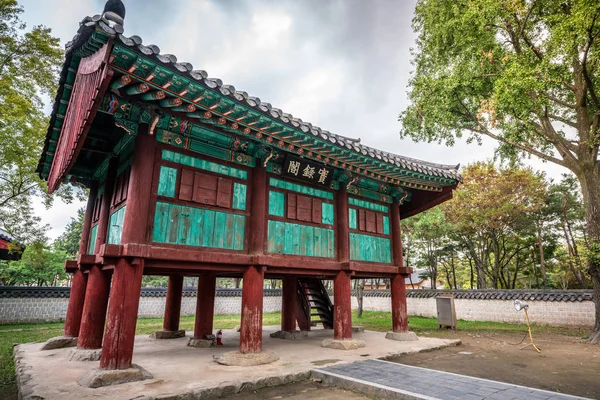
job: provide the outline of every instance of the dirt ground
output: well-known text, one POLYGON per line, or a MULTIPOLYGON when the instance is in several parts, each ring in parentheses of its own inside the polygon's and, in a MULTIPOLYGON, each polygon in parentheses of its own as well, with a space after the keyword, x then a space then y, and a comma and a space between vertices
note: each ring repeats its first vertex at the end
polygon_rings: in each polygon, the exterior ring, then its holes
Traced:
POLYGON ((267 388, 252 392, 244 392, 228 397, 228 399, 239 400, 271 400, 282 399, 299 400, 316 399, 339 400, 346 400, 371 399, 371 397, 364 396, 356 393, 338 388, 325 385, 308 380, 301 382, 282 386, 267 388))
POLYGON ((534 341, 542 351, 539 355, 531 346, 521 350, 522 345, 529 342, 528 338, 520 345, 516 344, 522 340, 524 335, 519 333, 469 333, 448 331, 442 333, 432 332, 431 336, 461 339, 463 344, 457 347, 451 347, 435 351, 399 357, 391 361, 406 364, 505 382, 591 398, 600 399, 600 346, 587 343, 579 338, 553 333, 534 333, 534 341))

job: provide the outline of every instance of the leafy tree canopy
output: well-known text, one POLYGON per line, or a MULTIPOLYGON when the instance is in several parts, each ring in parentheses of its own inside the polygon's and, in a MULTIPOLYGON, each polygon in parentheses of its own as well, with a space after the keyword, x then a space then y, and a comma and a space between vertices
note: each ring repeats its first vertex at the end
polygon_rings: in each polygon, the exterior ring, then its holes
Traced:
MULTIPOLYGON (((35 172, 48 124, 48 118, 44 115, 42 95, 54 96, 56 85, 57 70, 62 61, 63 53, 59 46, 59 40, 51 35, 50 29, 42 26, 36 26, 29 30, 19 17, 24 11, 15 0, 0 0, 0 225, 15 238, 23 242, 39 240, 44 235, 44 229, 39 227, 39 219, 34 217, 30 200, 35 196, 42 196, 48 206, 53 199, 46 194, 46 185, 35 172)), ((65 184, 59 195, 68 200, 73 196, 73 189, 65 184)))

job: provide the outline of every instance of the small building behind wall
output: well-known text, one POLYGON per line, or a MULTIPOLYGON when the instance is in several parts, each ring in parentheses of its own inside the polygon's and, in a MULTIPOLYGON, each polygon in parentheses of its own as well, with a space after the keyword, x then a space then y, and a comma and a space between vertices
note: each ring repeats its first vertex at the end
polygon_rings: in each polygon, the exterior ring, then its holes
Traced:
POLYGON ((322 325, 333 328, 334 340, 351 340, 350 280, 354 278, 391 278, 393 333, 407 332, 405 278, 412 270, 403 266, 400 221, 452 198, 452 191, 461 179, 456 166, 434 164, 388 153, 363 145, 361 141, 330 133, 257 99, 158 49, 136 36, 123 36, 124 8, 119 1, 110 1, 103 15, 85 19, 69 47, 39 169, 51 192, 66 182, 75 182, 90 189, 78 262, 66 265, 75 274, 64 336, 77 337, 79 349, 102 348, 100 364, 101 369, 125 369, 131 366, 142 275, 168 275, 169 284, 163 334, 178 333, 183 276, 199 276, 195 339, 201 340, 214 331, 212 325, 216 277, 244 278, 240 352, 256 353, 262 350, 262 299, 264 278, 283 279, 283 331, 295 331, 296 325, 309 330, 311 314, 317 314, 322 325), (314 305, 325 296, 321 279, 334 279, 334 304, 325 304, 316 311, 314 305))

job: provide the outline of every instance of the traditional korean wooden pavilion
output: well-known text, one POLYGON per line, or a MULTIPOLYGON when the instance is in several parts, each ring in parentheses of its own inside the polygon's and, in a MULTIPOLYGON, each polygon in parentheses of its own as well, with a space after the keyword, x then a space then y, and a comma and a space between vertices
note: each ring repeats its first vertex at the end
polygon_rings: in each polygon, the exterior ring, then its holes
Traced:
POLYGON ((144 44, 139 36, 123 36, 125 10, 121 1, 109 1, 102 15, 84 18, 76 36, 69 44, 39 168, 52 193, 64 182, 74 182, 90 190, 78 261, 66 266, 74 274, 64 336, 77 337, 79 349, 102 349, 101 369, 125 369, 131 366, 142 275, 161 275, 170 277, 163 330, 170 332, 178 331, 183 276, 199 276, 196 318, 194 336, 201 339, 212 332, 216 277, 243 277, 240 351, 245 354, 262 351, 263 279, 283 279, 282 330, 311 329, 311 317, 332 330, 336 340, 351 340, 351 278, 390 278, 394 333, 408 331, 404 277, 412 271, 403 265, 400 221, 450 199, 460 179, 456 166, 434 164, 381 151, 316 127, 216 79, 150 44, 144 44), (322 279, 334 279, 333 307, 321 283, 322 279))

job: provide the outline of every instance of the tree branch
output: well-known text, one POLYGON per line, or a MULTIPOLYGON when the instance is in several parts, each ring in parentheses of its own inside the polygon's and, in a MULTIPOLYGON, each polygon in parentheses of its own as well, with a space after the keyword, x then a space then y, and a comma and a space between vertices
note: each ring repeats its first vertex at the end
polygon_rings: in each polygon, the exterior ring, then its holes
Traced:
POLYGON ((563 106, 574 110, 577 109, 577 105, 566 102, 560 99, 548 94, 544 95, 550 100, 558 104, 563 106))
POLYGON ((597 108, 600 107, 600 103, 595 91, 591 78, 587 69, 587 61, 590 49, 592 45, 596 38, 600 35, 600 31, 593 35, 593 29, 596 21, 598 17, 598 14, 595 14, 592 20, 591 26, 588 29, 588 41, 586 44, 581 65, 582 65, 582 72, 591 97, 594 104, 597 108))
POLYGON ((548 113, 547 116, 548 118, 564 123, 564 124, 574 128, 577 129, 579 128, 577 124, 574 122, 568 119, 554 114, 548 113))

